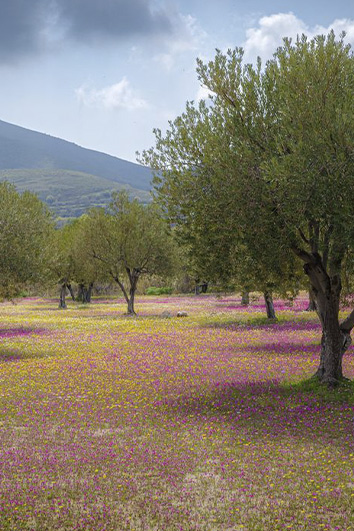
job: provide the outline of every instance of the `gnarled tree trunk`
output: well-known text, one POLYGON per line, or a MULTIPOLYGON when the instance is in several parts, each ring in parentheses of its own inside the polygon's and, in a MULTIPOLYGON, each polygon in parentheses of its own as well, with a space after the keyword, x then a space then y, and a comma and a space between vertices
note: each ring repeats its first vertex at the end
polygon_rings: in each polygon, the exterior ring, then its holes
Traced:
POLYGON ((91 282, 88 287, 86 294, 86 301, 87 303, 91 303, 92 294, 93 286, 93 282, 91 282))
POLYGON ((324 265, 322 257, 316 252, 309 253, 297 250, 297 254, 304 260, 304 271, 309 277, 318 315, 322 326, 321 350, 320 363, 315 375, 320 381, 331 386, 338 384, 343 378, 342 365, 342 359, 344 354, 351 343, 350 332, 354 325, 354 310, 341 324, 339 321, 339 308, 341 288, 341 280, 339 272, 328 274, 324 265))
POLYGON ((69 283, 68 282, 67 287, 68 289, 70 294, 73 301, 75 301, 75 297, 73 289, 71 284, 69 283))
POLYGON ((93 287, 93 283, 91 282, 88 286, 87 288, 84 283, 80 283, 77 298, 78 301, 84 304, 92 302, 91 301, 92 291, 93 287))
POLYGON ((79 283, 78 286, 78 292, 76 300, 79 302, 84 303, 85 301, 85 287, 83 283, 79 283))

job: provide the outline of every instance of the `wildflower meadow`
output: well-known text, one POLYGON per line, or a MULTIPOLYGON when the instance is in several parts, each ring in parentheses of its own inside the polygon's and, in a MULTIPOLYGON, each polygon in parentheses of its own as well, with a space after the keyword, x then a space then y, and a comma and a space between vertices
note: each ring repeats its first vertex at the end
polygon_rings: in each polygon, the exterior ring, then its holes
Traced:
MULTIPOLYGON (((0 441, 0 531, 281 531, 354 530, 354 400, 351 390, 320 392, 304 381, 314 373, 318 365, 321 333, 316 314, 306 311, 306 297, 296 299, 292 305, 277 300, 275 304, 278 320, 268 323, 261 300, 253 300, 248 308, 241 306, 239 297, 206 295, 198 297, 138 297, 136 303, 137 317, 126 317, 124 301, 99 300, 85 306, 70 302, 67 311, 58 310, 56 301, 36 298, 0 304, 0 441), (180 309, 187 313, 187 317, 175 317, 180 309)), ((344 359, 344 374, 354 379, 354 349, 350 347, 344 359)))

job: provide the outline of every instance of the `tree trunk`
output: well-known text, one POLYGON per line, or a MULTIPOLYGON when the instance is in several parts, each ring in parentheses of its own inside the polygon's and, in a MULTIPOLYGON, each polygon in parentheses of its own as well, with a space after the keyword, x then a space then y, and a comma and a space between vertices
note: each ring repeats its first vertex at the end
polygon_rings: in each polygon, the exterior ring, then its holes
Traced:
POLYGON ((67 284, 67 287, 71 296, 72 300, 75 301, 75 297, 71 284, 67 284))
POLYGON ((118 276, 114 276, 112 275, 114 279, 117 283, 121 289, 125 299, 127 303, 127 313, 130 315, 135 315, 135 310, 134 305, 135 299, 135 295, 140 274, 140 271, 136 269, 131 270, 130 268, 125 268, 129 279, 130 284, 129 295, 124 285, 121 281, 118 276))
POLYGON ((332 274, 328 274, 322 258, 317 251, 309 253, 295 248, 296 254, 305 262, 304 269, 309 278, 316 306, 316 310, 320 320, 322 328, 321 350, 319 367, 314 376, 324 383, 330 386, 335 386, 343 379, 342 364, 342 359, 345 352, 351 343, 350 332, 354 325, 354 310, 341 324, 339 321, 339 307, 341 288, 342 288, 340 274, 340 261, 334 262, 331 266, 332 274))
POLYGON ((273 300, 271 292, 267 291, 265 292, 264 293, 264 299, 266 307, 267 318, 270 319, 276 319, 276 317, 273 300))
POLYGON ((128 306, 127 307, 127 313, 131 315, 135 315, 134 302, 135 297, 135 293, 130 293, 130 296, 127 302, 128 306))
POLYGON ((92 294, 93 283, 90 283, 87 288, 84 283, 80 283, 77 297, 77 301, 78 301, 84 304, 90 303, 92 294))
POLYGON ((244 291, 242 292, 241 305, 244 306, 248 306, 249 304, 249 293, 248 291, 244 291))
POLYGON ((309 303, 307 308, 306 311, 316 311, 316 306, 315 297, 312 288, 310 288, 309 291, 309 303))
POLYGON ((330 385, 334 385, 343 379, 342 364, 342 359, 345 352, 351 343, 350 334, 342 330, 338 317, 338 301, 333 296, 325 300, 316 301, 317 310, 322 326, 320 363, 315 375, 319 380, 330 385))
POLYGON ((93 286, 93 282, 91 282, 88 287, 86 294, 86 301, 87 303, 91 303, 92 294, 93 286))
POLYGON ((203 292, 204 294, 207 293, 208 287, 208 282, 203 282, 200 287, 201 287, 202 294, 203 292))
POLYGON ((130 283, 129 298, 127 302, 128 302, 128 314, 135 315, 134 303, 135 301, 135 295, 139 278, 139 273, 137 270, 133 269, 131 272, 129 269, 128 275, 130 283))
POLYGON ((79 283, 78 288, 77 301, 83 303, 85 302, 85 287, 83 283, 79 283))
POLYGON ((60 295, 59 308, 61 309, 65 309, 67 308, 66 301, 66 287, 67 287, 66 283, 62 283, 60 287, 60 295))

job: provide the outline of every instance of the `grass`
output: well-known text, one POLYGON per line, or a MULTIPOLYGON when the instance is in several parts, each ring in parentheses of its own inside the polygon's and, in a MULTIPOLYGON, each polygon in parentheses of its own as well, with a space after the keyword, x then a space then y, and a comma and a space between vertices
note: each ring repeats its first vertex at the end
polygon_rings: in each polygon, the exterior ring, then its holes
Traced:
POLYGON ((306 393, 310 395, 315 396, 326 402, 335 402, 346 403, 354 406, 354 381, 350 380, 344 380, 339 387, 333 389, 320 383, 317 379, 311 378, 292 385, 290 388, 296 393, 306 393))
MULTIPOLYGON (((261 302, 244 309, 237 297, 141 297, 137 302, 138 318, 124 319, 125 303, 95 302, 84 310, 70 301, 68 311, 58 311, 56 302, 37 299, 1 305, 0 343, 0 529, 32 531, 274 531, 290 529, 300 531, 354 529, 354 492, 353 383, 331 392, 310 379, 318 364, 320 331, 313 314, 304 313, 306 301, 300 299, 290 308, 277 300, 278 322, 270 323, 264 319, 261 302), (189 313, 183 320, 174 317, 179 309, 189 313), (163 311, 171 312, 171 320, 162 318, 163 311)), ((344 359, 344 373, 352 379, 354 375, 353 348, 344 359)))

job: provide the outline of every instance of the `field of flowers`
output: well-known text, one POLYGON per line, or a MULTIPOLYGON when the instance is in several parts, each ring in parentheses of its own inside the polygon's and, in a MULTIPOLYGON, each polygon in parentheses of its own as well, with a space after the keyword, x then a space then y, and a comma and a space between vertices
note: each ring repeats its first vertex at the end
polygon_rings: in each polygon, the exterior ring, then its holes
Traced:
MULTIPOLYGON (((0 304, 0 531, 30 530, 43 531, 205 531, 354 530, 354 400, 349 392, 316 393, 311 386, 295 385, 313 374, 318 364, 320 332, 315 314, 304 312, 307 300, 299 298, 292 307, 277 301, 278 322, 267 324, 261 300, 243 309, 237 296, 211 297, 141 297, 137 302, 138 318, 126 317, 124 302, 100 301, 85 307, 71 303, 66 311, 57 310, 57 301, 36 299, 0 304), (176 318, 177 310, 187 311, 188 317, 176 318)), ((354 378, 354 351, 351 347, 343 362, 346 376, 354 378)))

